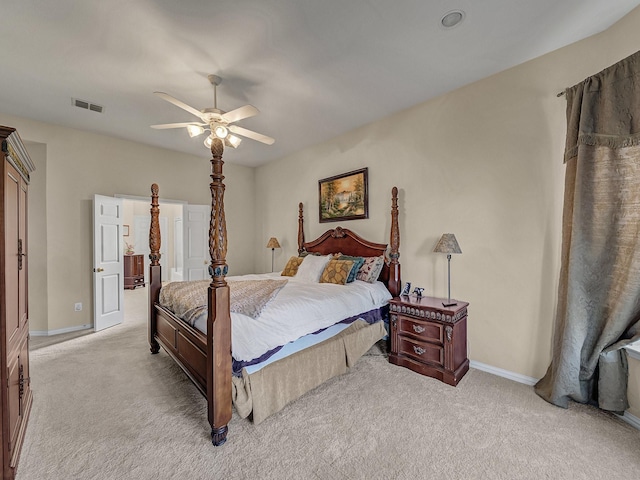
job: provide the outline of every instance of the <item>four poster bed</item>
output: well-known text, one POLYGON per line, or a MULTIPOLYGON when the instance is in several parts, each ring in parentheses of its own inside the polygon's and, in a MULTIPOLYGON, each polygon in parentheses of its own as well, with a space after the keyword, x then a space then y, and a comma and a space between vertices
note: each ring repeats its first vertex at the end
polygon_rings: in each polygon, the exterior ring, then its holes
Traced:
MULTIPOLYGON (((317 239, 306 242, 304 236, 302 203, 299 204, 298 227, 298 251, 301 256, 316 257, 300 264, 329 261, 333 254, 355 257, 386 258, 377 281, 355 281, 345 284, 316 283, 312 286, 298 278, 269 274, 227 278, 226 252, 227 244, 223 199, 222 142, 216 140, 212 146, 212 208, 210 228, 211 281, 199 286, 203 290, 184 296, 201 296, 202 306, 188 323, 173 312, 183 312, 174 304, 170 284, 161 289, 160 243, 158 185, 152 184, 150 240, 149 325, 148 333, 151 352, 158 353, 160 346, 176 361, 207 399, 212 441, 215 446, 225 443, 233 404, 241 418, 251 415, 255 424, 330 378, 343 373, 377 341, 385 335, 383 321, 390 297, 399 295, 400 286, 399 241, 397 187, 392 189, 391 230, 390 246, 365 240, 350 230, 339 227, 327 231, 317 239), (319 324, 313 324, 298 338, 295 328, 314 316, 313 312, 297 310, 284 323, 277 325, 279 319, 286 318, 291 308, 287 302, 314 306, 322 313, 319 324), (247 293, 239 287, 252 284, 258 286, 273 285, 256 313, 246 303, 247 293), (322 289, 316 296, 329 297, 328 291, 343 297, 336 301, 352 309, 337 311, 331 306, 316 304, 317 299, 298 296, 315 288, 322 289), (288 337, 276 347, 277 341, 269 342, 274 330, 284 331, 288 337), (239 327, 244 323, 259 329, 249 335, 239 327), (259 343, 265 343, 261 350, 251 350, 259 343)), ((186 287, 195 282, 181 282, 178 288, 186 287)))

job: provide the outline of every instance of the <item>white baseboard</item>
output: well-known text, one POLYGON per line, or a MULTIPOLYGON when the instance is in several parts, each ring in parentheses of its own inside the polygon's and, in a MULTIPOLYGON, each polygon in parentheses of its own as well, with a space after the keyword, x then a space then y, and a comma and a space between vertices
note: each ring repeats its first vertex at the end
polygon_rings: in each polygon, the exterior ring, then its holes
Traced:
POLYGON ((640 360, 640 345, 637 345, 637 341, 636 344, 627 346, 625 348, 629 357, 633 358, 637 360, 640 360))
POLYGON ((623 415, 618 415, 622 420, 639 430, 640 430, 640 418, 636 417, 636 416, 625 411, 623 415))
POLYGON ((34 337, 39 336, 51 336, 60 334, 69 333, 81 330, 89 329, 93 328, 93 324, 87 324, 83 325, 54 330, 40 331, 30 331, 29 334, 34 337))
POLYGON ((513 372, 503 369, 479 362, 471 360, 470 363, 470 367, 489 373, 531 386, 535 385, 537 383, 538 379, 530 377, 513 372))
MULTIPOLYGON (((531 386, 535 385, 537 383, 538 379, 495 367, 476 361, 470 361, 470 367, 489 373, 531 386)), ((628 412, 624 412, 624 415, 618 415, 619 418, 639 430, 640 430, 640 418, 628 412)))

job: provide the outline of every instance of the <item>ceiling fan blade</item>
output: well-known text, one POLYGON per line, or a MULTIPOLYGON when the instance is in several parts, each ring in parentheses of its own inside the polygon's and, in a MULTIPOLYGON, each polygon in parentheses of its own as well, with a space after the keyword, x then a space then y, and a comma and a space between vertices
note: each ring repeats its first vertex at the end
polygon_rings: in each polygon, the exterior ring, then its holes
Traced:
POLYGON ((187 127, 191 125, 206 126, 204 125, 208 125, 204 123, 188 122, 185 122, 181 123, 175 123, 165 124, 151 125, 151 128, 158 129, 167 129, 176 128, 187 127))
POLYGON ((270 137, 247 129, 236 125, 231 125, 227 128, 232 132, 245 137, 264 143, 268 145, 272 145, 276 140, 270 137))
POLYGON ((198 110, 192 107, 164 92, 153 92, 161 98, 188 112, 202 119, 203 114, 198 110))
POLYGON ((233 123, 245 118, 248 118, 256 115, 260 112, 257 108, 251 105, 246 105, 237 109, 224 113, 221 118, 228 123, 233 123))

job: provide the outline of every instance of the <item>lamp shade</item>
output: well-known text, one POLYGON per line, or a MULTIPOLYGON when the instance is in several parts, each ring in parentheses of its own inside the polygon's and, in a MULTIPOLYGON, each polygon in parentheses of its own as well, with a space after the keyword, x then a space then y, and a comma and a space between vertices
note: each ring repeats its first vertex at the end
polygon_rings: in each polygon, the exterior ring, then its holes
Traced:
POLYGON ((448 233, 444 233, 434 248, 434 252, 440 253, 453 254, 461 254, 462 252, 454 234, 448 233))
POLYGON ((204 133, 204 131, 205 131, 203 127, 198 125, 189 125, 186 127, 189 135, 192 138, 199 135, 204 133))
POLYGON ((267 246, 266 244, 266 248, 270 248, 273 249, 277 248, 281 248, 281 247, 277 239, 278 238, 272 237, 269 240, 267 246))
POLYGON ((233 148, 237 148, 238 147, 242 140, 241 138, 235 135, 231 134, 230 134, 226 137, 225 141, 225 145, 229 146, 233 148))

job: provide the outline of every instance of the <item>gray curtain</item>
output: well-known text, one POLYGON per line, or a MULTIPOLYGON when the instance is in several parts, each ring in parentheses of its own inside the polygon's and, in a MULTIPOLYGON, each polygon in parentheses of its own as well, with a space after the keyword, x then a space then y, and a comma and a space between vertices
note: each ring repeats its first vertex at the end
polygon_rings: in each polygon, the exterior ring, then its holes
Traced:
POLYGON ((567 103, 567 137, 565 153, 566 168, 562 241, 562 254, 552 360, 546 374, 535 386, 536 393, 553 404, 566 408, 570 399, 583 403, 595 401, 601 409, 621 412, 628 408, 626 389, 628 372, 626 352, 622 347, 638 338, 640 330, 640 60, 640 51, 565 91, 567 103))

